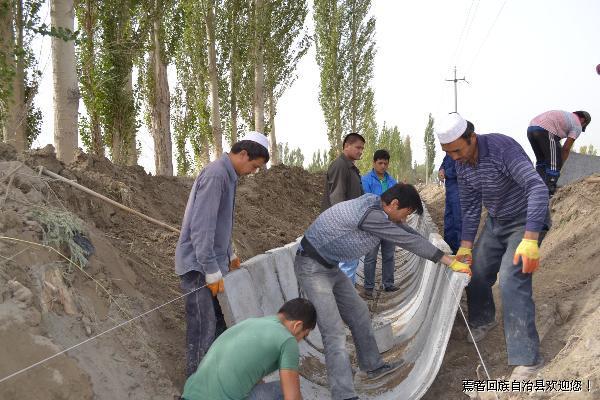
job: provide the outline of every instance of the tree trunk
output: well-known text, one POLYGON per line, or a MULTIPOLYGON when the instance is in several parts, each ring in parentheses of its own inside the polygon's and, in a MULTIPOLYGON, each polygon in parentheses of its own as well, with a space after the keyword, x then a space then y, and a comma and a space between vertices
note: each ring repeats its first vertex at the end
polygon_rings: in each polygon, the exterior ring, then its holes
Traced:
MULTIPOLYGON (((130 166, 138 165, 138 151, 136 139, 136 131, 135 124, 127 124, 125 132, 125 139, 127 148, 125 153, 126 157, 126 164, 130 166)), ((133 97, 133 81, 132 70, 130 70, 128 76, 127 83, 125 91, 127 98, 134 102, 133 97)))
POLYGON ((269 134, 270 140, 270 159, 272 165, 278 165, 280 162, 278 151, 276 136, 275 122, 276 108, 276 101, 274 98, 272 89, 271 89, 268 97, 269 103, 269 118, 270 130, 269 134))
POLYGON ((203 168, 210 163, 210 144, 207 136, 205 135, 201 135, 200 142, 200 147, 199 160, 198 160, 201 168, 203 168))
POLYGON ((150 94, 153 98, 151 102, 152 107, 151 116, 151 126, 155 149, 154 150, 156 175, 173 176, 172 149, 172 144, 170 130, 170 96, 167 75, 167 67, 163 61, 162 52, 162 47, 160 39, 160 24, 159 17, 155 17, 152 30, 153 48, 150 52, 150 61, 152 69, 153 79, 153 93, 150 94))
POLYGON ((211 121, 215 153, 216 158, 221 157, 222 151, 222 132, 219 101, 218 84, 218 77, 216 53, 215 23, 214 4, 214 0, 206 0, 205 18, 208 43, 209 77, 210 79, 211 107, 211 121))
POLYGON ((96 63, 95 46, 94 42, 95 24, 97 9, 95 4, 95 0, 87 0, 85 4, 85 15, 82 22, 82 27, 85 32, 87 39, 84 45, 86 56, 81 60, 82 80, 82 87, 87 94, 88 100, 86 104, 86 110, 90 119, 91 149, 92 153, 98 156, 105 156, 105 148, 102 136, 100 117, 95 105, 94 101, 98 91, 96 85, 95 79, 96 73, 96 63))
POLYGON ((7 102, 6 120, 4 126, 4 135, 5 141, 15 147, 20 152, 25 150, 28 146, 26 135, 26 121, 27 115, 25 101, 25 90, 24 86, 25 70, 25 63, 23 51, 23 8, 21 0, 14 2, 8 2, 9 23, 7 27, 9 31, 9 48, 7 62, 7 66, 10 70, 15 72, 12 78, 12 95, 7 102), (16 44, 15 41, 15 32, 12 28, 12 24, 13 18, 15 22, 16 36, 16 44))
MULTIPOLYGON (((52 45, 52 56, 54 91, 54 141, 58 159, 66 163, 71 163, 74 159, 78 141, 78 127, 77 120, 78 116, 79 94, 76 68, 74 40, 66 41, 60 38, 53 37, 51 41, 52 45)), ((51 21, 52 27, 58 29, 63 28, 72 32, 74 28, 74 17, 73 0, 51 0, 51 21)))
POLYGON ((263 49, 264 45, 261 30, 264 29, 262 22, 264 18, 262 18, 263 8, 263 0, 255 0, 255 26, 254 61, 255 59, 254 72, 255 87, 254 96, 254 115, 255 125, 254 129, 260 133, 264 133, 264 108, 265 104, 264 93, 264 60, 263 49))
POLYGON ((230 98, 230 117, 231 123, 230 140, 230 144, 232 145, 238 141, 237 134, 238 125, 237 124, 238 115, 237 104, 237 94, 236 92, 238 89, 236 84, 237 80, 237 59, 236 52, 237 50, 234 43, 231 50, 230 67, 230 89, 231 93, 230 98))

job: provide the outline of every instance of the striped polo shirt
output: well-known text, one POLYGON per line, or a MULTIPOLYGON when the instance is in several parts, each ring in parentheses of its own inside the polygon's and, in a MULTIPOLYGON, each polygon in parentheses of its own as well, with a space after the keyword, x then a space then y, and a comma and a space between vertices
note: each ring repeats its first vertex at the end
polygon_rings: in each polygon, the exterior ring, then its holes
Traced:
POLYGON ((538 126, 555 135, 562 139, 569 137, 576 139, 582 132, 582 127, 579 118, 572 112, 557 110, 551 110, 553 111, 548 111, 537 116, 530 122, 529 126, 538 126))
POLYGON ((487 208, 489 215, 493 218, 501 220, 509 220, 526 214, 527 218, 525 227, 527 231, 540 232, 546 224, 548 209, 548 189, 535 169, 522 147, 513 138, 500 134, 495 133, 483 135, 477 135, 478 155, 478 162, 474 166, 464 162, 456 162, 456 169, 458 177, 459 191, 463 220, 461 240, 474 241, 481 216, 482 204, 487 208))

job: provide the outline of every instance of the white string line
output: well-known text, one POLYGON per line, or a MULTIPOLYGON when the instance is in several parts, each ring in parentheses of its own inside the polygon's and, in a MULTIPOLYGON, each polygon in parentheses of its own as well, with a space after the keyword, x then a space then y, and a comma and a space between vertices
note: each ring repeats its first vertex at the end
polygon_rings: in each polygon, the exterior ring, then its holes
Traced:
MULTIPOLYGON (((461 298, 456 292, 453 287, 448 275, 449 269, 448 267, 442 267, 445 269, 444 274, 447 279, 451 289, 455 296, 458 302, 458 307, 460 311, 467 328, 468 332, 470 336, 473 340, 473 344, 475 348, 484 370, 488 380, 491 380, 491 378, 482 356, 478 346, 474 338, 467 319, 460 303, 461 298)), ((494 390, 494 392, 496 399, 499 399, 497 394, 494 390)))
POLYGON ((204 285, 169 301, 153 308, 135 317, 125 321, 104 331, 81 342, 39 361, 0 379, 0 383, 1 383, 31 369, 72 350, 82 345, 98 338, 129 323, 134 321, 155 311, 178 300, 207 286, 208 285, 204 285))
POLYGON ((499 18, 508 0, 504 0, 497 14, 488 31, 471 62, 468 69, 468 73, 470 74, 477 58, 483 47, 489 37, 499 18))

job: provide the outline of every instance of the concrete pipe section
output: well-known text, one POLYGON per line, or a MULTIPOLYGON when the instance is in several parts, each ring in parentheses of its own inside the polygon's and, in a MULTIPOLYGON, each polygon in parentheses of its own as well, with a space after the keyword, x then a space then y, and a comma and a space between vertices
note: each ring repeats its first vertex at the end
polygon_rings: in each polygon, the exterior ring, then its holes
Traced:
MULTIPOLYGON (((444 266, 420 258, 397 248, 395 281, 402 289, 392 294, 377 290, 380 285, 376 284, 375 297, 369 303, 379 349, 385 360, 403 360, 403 367, 377 381, 369 381, 362 372, 355 373, 355 384, 361 399, 419 399, 426 393, 439 370, 450 335, 462 292, 468 281, 467 275, 453 272, 444 266)), ((225 276, 225 290, 219 297, 227 324, 231 326, 247 318, 275 314, 285 301, 299 296, 299 290, 292 265, 299 240, 283 247, 270 250, 243 263, 241 269, 225 276)), ((322 342, 319 332, 316 328, 306 340, 300 343, 301 360, 302 392, 304 399, 330 399, 322 342)), ((449 248, 439 235, 426 209, 423 216, 410 218, 409 224, 440 248, 449 252, 449 248)), ((347 344, 352 359, 355 353, 349 330, 347 344)), ((362 264, 358 271, 357 284, 362 291, 362 264)), ((277 379, 277 373, 270 378, 277 379)))

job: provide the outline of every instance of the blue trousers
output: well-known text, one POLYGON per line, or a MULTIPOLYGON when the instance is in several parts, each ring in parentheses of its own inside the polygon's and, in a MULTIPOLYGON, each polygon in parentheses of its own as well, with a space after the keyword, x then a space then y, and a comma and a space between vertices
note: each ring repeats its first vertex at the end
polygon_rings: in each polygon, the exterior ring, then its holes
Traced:
POLYGON ((384 241, 382 240, 374 249, 365 256, 364 265, 364 288, 372 290, 375 284, 375 275, 377 256, 381 247, 382 261, 382 281, 384 288, 390 287, 394 285, 394 271, 395 267, 394 260, 395 246, 392 242, 384 241))
POLYGON ((327 268, 311 258, 297 254, 294 263, 295 272, 299 285, 305 297, 312 302, 317 312, 317 322, 323 341, 329 386, 333 400, 349 399, 356 396, 351 362, 346 343, 346 331, 344 323, 350 328, 356 351, 356 357, 359 367, 363 371, 371 371, 384 365, 375 340, 369 309, 364 301, 360 297, 348 278, 339 268, 327 268))
POLYGON ((181 281, 180 286, 184 293, 199 289, 185 297, 186 335, 186 377, 191 376, 196 370, 198 366, 216 337, 226 329, 224 319, 218 302, 212 295, 209 288, 197 289, 205 285, 204 275, 197 271, 191 271, 179 277, 181 281))
POLYGON ((460 246, 460 241, 462 225, 462 217, 458 187, 457 179, 446 179, 445 183, 446 191, 444 223, 444 239, 449 246, 454 254, 455 254, 460 246))
POLYGON ((267 383, 257 384, 250 393, 247 400, 283 400, 284 398, 282 390, 280 381, 276 381, 267 383))
MULTIPOLYGON (((511 221, 501 221, 488 217, 480 237, 474 246, 472 271, 473 275, 469 284, 466 289, 469 314, 469 323, 473 328, 492 322, 495 318, 495 305, 492 293, 492 287, 498 278, 502 301, 504 329, 509 365, 532 365, 536 363, 539 353, 539 338, 535 323, 535 306, 532 296, 532 274, 522 274, 522 262, 513 265, 514 253, 524 235, 526 218, 522 216, 511 221)), ((540 234, 540 245, 544 235, 540 234)))

